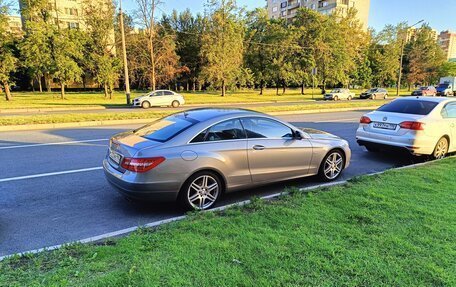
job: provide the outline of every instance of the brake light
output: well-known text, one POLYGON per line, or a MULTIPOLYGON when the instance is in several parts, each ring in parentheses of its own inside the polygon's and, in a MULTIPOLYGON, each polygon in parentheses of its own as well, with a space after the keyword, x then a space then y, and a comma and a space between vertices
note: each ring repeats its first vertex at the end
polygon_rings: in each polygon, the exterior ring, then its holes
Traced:
POLYGON ((164 157, 154 157, 152 158, 124 158, 121 164, 122 168, 126 169, 127 170, 139 173, 143 173, 151 170, 166 160, 165 159, 164 157))
POLYGON ((415 130, 424 130, 424 123, 411 121, 405 121, 401 123, 400 122, 400 127, 404 129, 415 130))
POLYGON ((366 116, 362 116, 360 120, 360 123, 363 124, 370 124, 372 122, 370 118, 366 116))

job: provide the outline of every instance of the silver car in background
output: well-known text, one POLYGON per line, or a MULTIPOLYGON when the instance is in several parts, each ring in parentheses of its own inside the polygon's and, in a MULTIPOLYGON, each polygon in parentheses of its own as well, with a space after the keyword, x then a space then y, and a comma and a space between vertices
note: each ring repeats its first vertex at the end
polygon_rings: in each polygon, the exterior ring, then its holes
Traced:
POLYGON ((107 180, 125 196, 136 199, 147 199, 159 201, 172 201, 177 200, 187 209, 206 209, 212 207, 222 193, 275 182, 315 175, 319 175, 323 181, 331 181, 337 179, 345 168, 349 165, 351 154, 347 141, 330 134, 315 130, 301 130, 290 124, 261 113, 238 109, 196 109, 174 114, 135 130, 119 134, 111 138, 109 150, 103 164, 107 180))
POLYGON ((412 155, 430 155, 437 159, 445 157, 448 153, 456 151, 456 99, 429 97, 405 97, 393 101, 381 107, 377 110, 366 114, 361 118, 359 127, 356 134, 357 142, 361 145, 366 147, 370 151, 378 151, 382 149, 401 149, 409 151, 412 155))
POLYGON ((155 106, 155 107, 166 106, 176 108, 180 106, 185 104, 185 100, 183 96, 179 94, 169 90, 156 90, 145 95, 138 97, 134 98, 133 103, 133 107, 141 107, 145 109, 155 106))

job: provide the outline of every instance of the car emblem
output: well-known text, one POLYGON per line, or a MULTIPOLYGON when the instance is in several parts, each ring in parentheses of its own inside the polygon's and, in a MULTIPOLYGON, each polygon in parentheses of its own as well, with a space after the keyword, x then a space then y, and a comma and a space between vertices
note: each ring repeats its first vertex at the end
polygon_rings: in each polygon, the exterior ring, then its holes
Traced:
POLYGON ((388 118, 386 117, 384 117, 383 120, 384 121, 386 122, 388 118))

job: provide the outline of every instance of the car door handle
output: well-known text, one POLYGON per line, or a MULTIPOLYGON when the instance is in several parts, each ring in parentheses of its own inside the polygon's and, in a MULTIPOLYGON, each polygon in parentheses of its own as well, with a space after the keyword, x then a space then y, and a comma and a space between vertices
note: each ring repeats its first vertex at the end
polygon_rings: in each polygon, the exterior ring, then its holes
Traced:
POLYGON ((254 145, 253 148, 255 150, 264 150, 265 148, 265 146, 259 145, 254 145))

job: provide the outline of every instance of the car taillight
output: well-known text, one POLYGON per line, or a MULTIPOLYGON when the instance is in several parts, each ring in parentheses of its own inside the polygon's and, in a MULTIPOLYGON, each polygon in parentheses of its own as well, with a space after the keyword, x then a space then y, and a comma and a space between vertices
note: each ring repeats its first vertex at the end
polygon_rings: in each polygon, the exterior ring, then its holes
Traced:
POLYGON ((151 158, 124 158, 121 164, 121 167, 127 170, 139 173, 143 173, 151 170, 157 166, 164 161, 165 161, 165 157, 155 157, 151 158))
POLYGON ((362 116, 360 120, 360 123, 363 124, 370 124, 372 122, 370 118, 365 116, 362 116))
POLYGON ((400 124, 399 126, 404 129, 415 130, 424 130, 424 123, 411 121, 405 121, 401 123, 400 124))

